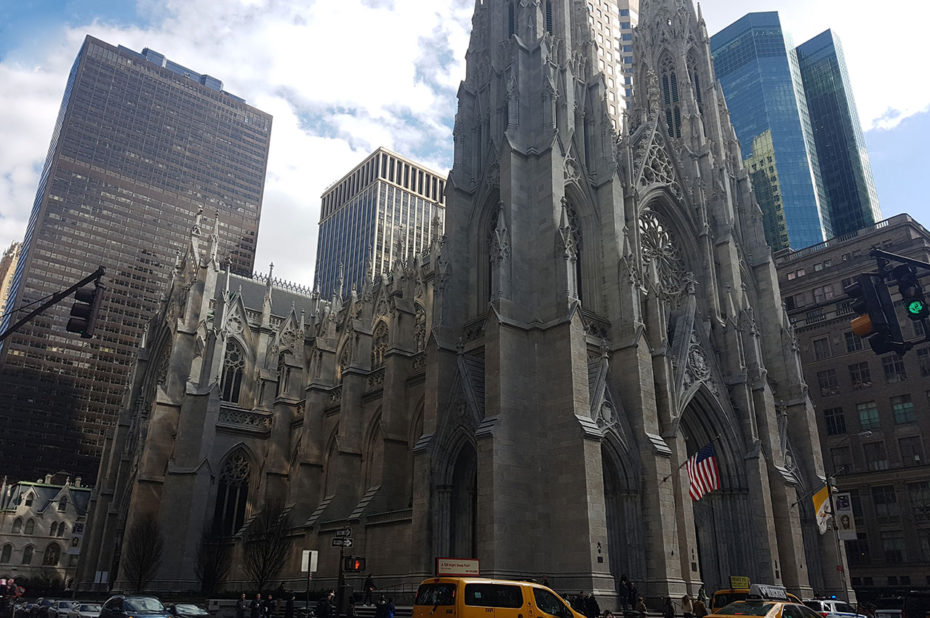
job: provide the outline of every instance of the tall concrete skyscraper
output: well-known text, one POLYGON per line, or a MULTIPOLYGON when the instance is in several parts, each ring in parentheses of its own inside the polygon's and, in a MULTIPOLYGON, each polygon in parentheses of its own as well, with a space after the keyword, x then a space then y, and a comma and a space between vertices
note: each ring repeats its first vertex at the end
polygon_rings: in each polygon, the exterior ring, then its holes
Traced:
POLYGON ((741 146, 741 152, 763 214, 766 239, 773 249, 800 248, 821 242, 832 235, 830 213, 820 178, 820 170, 795 54, 785 40, 777 12, 749 13, 710 38, 716 76, 721 82, 732 122, 741 146))
POLYGON ((445 177, 418 164, 380 147, 351 171, 325 191, 322 200, 314 287, 325 299, 341 288, 340 295, 361 287, 364 281, 389 270, 396 259, 403 259, 426 248, 438 234, 442 233, 445 210, 445 177))
POLYGON ((830 29, 798 46, 796 51, 807 100, 811 126, 820 164, 820 172, 829 203, 834 236, 842 236, 871 225, 882 219, 877 193, 840 42, 830 29))
MULTIPOLYGON (((138 53, 87 36, 70 73, 12 284, 9 307, 17 311, 71 285, 101 265, 105 267, 107 288, 94 337, 86 341, 65 330, 70 301, 54 306, 4 342, 0 357, 0 466, 12 478, 21 479, 63 469, 73 474, 93 478, 106 430, 119 410, 130 365, 146 323, 170 277, 177 253, 184 251, 194 225, 217 237, 216 250, 239 273, 252 271, 272 121, 271 116, 246 104, 242 99, 222 90, 222 82, 208 75, 200 75, 148 49, 138 53)), ((2 327, 24 314, 7 311, 2 327)))

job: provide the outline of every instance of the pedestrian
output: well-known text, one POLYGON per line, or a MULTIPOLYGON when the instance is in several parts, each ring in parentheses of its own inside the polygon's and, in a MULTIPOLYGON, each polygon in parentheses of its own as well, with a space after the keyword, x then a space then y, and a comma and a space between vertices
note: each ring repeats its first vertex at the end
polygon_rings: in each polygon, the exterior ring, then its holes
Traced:
POLYGON ((388 598, 386 605, 386 618, 395 618, 396 607, 394 603, 393 598, 388 598))
POLYGON ((542 580, 542 585, 548 588, 551 588, 547 576, 544 576, 542 580))
POLYGON ((372 574, 369 573, 366 578, 363 586, 364 590, 364 594, 363 603, 366 606, 370 605, 374 602, 372 596, 376 587, 374 583, 372 574))
POLYGON ((570 603, 573 609, 578 612, 584 614, 584 591, 579 591, 577 595, 570 599, 570 603))
POLYGON ((584 613, 587 618, 598 618, 601 612, 597 601, 593 594, 585 594, 584 613))
POLYGON ((637 599, 634 606, 634 611, 637 612, 640 618, 646 618, 647 609, 642 596, 636 598, 637 599))
POLYGON ((703 618, 708 615, 708 613, 705 602, 698 598, 693 604, 695 618, 703 618))
POLYGON ((705 586, 702 584, 699 589, 698 594, 698 599, 704 604, 706 610, 706 606, 708 599, 708 597, 706 593, 705 586))
POLYGON ((385 597, 381 596, 378 600, 375 607, 374 618, 387 618, 387 603, 385 597))
POLYGON ((294 618, 295 602, 296 595, 292 593, 286 602, 285 607, 285 613, 284 618, 294 618))
POLYGON ((631 608, 628 590, 629 580, 626 574, 622 574, 620 579, 618 593, 618 599, 621 611, 625 611, 631 608))
POLYGON ((333 608, 334 591, 330 590, 327 594, 318 601, 317 606, 317 618, 332 618, 334 607, 333 608))
POLYGON ((236 618, 245 618, 246 611, 248 608, 248 602, 246 598, 246 594, 242 593, 240 598, 236 604, 236 618))
POLYGON ((614 614, 609 610, 605 610, 603 614, 603 618, 614 618, 614 614))
POLYGON ((686 593, 682 598, 682 613, 684 618, 694 618, 694 610, 692 601, 691 597, 686 593))
POLYGON ((639 599, 638 591, 632 579, 627 582, 628 601, 630 605, 635 611, 636 605, 639 599))
POLYGON ((665 597, 665 601, 663 611, 663 618, 675 618, 675 609, 671 597, 665 597))
POLYGON ((256 593, 255 598, 251 601, 250 606, 250 618, 262 618, 263 608, 261 593, 256 593))
POLYGON ((276 616, 277 606, 277 601, 272 597, 274 595, 268 594, 266 602, 264 605, 264 612, 265 618, 272 618, 276 616))

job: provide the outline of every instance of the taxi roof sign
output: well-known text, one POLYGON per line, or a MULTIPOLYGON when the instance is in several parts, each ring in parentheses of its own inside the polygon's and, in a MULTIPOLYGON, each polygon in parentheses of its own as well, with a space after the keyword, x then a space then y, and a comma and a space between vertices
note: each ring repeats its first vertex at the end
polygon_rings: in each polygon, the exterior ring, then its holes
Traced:
POLYGON ((752 584, 750 587, 749 598, 765 599, 783 601, 789 601, 786 589, 782 586, 762 584, 752 584))

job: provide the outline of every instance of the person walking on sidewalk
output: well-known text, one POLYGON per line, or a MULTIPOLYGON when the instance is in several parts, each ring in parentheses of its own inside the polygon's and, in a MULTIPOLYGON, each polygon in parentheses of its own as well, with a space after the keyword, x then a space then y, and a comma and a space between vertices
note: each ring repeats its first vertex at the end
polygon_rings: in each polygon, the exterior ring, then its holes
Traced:
POLYGON ((369 573, 366 578, 363 586, 364 588, 364 593, 363 604, 366 606, 373 604, 373 599, 372 595, 376 587, 373 580, 373 576, 369 573))

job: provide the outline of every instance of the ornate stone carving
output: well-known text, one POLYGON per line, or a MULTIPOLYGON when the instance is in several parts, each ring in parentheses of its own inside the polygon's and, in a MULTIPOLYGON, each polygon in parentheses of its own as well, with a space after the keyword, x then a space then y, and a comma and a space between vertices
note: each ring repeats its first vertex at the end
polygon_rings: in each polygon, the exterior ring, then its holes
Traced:
POLYGON ((272 419, 270 415, 258 412, 240 409, 221 407, 219 413, 218 422, 222 424, 236 426, 244 428, 266 431, 271 430, 272 419))
POLYGON ((415 348, 417 352, 421 352, 425 349, 427 330, 427 322, 425 308, 417 302, 415 305, 415 348))
POLYGON ((655 283, 657 287, 657 292, 667 298, 677 298, 685 288, 687 280, 683 261, 676 243, 668 229, 653 210, 645 209, 640 218, 640 243, 644 262, 652 264, 655 268, 657 279, 655 283))

